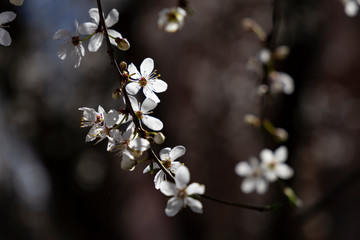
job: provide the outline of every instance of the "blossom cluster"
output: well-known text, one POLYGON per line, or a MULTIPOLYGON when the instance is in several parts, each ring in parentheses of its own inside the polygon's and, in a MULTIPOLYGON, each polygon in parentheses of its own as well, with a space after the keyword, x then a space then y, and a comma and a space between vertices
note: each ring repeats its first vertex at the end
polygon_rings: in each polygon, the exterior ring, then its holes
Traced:
POLYGON ((251 157, 248 162, 243 161, 238 163, 235 168, 236 174, 242 177, 245 177, 241 185, 241 190, 245 193, 250 193, 255 191, 259 194, 264 194, 267 190, 270 182, 274 182, 278 179, 282 179, 286 180, 292 177, 294 173, 293 169, 284 162, 287 160, 288 155, 288 151, 285 146, 281 146, 274 151, 274 152, 269 149, 263 149, 260 153, 260 162, 256 157, 251 157))
POLYGON ((168 216, 173 216, 177 214, 181 208, 188 206, 195 212, 202 213, 202 204, 196 197, 205 193, 205 186, 198 183, 191 183, 189 186, 190 174, 188 168, 176 160, 185 154, 186 149, 182 146, 177 146, 172 149, 168 147, 162 149, 159 153, 159 159, 154 155, 151 147, 151 143, 162 144, 165 139, 164 135, 160 132, 163 128, 163 124, 161 120, 155 117, 151 116, 152 111, 156 108, 160 100, 157 94, 166 91, 168 86, 166 82, 158 78, 154 70, 154 61, 150 58, 145 58, 140 66, 140 72, 132 62, 124 72, 126 80, 120 92, 126 91, 122 95, 125 107, 118 110, 111 109, 107 113, 100 105, 97 111, 91 108, 85 107, 78 108, 83 112, 81 127, 91 127, 85 139, 86 142, 108 140, 107 151, 115 152, 115 154, 121 158, 121 169, 133 171, 138 163, 149 162, 143 171, 144 174, 148 172, 152 174, 154 170, 158 170, 154 178, 154 182, 155 188, 159 190, 165 195, 171 197, 168 202, 165 211, 168 216), (144 99, 142 102, 138 100, 141 94, 144 99), (126 104, 127 98, 130 106, 126 104))
MULTIPOLYGON (((88 50, 91 52, 95 52, 99 49, 102 44, 104 37, 104 27, 100 23, 100 19, 99 15, 98 8, 92 8, 89 10, 89 14, 93 21, 91 22, 86 22, 79 25, 77 20, 74 21, 75 25, 75 32, 73 35, 70 31, 62 29, 58 30, 53 36, 53 39, 58 40, 63 40, 62 44, 60 44, 58 52, 58 56, 62 61, 67 57, 71 58, 74 63, 74 67, 76 68, 80 66, 81 60, 85 55, 85 49, 83 45, 83 42, 89 39, 88 46, 88 50), (85 39, 80 37, 81 35, 86 35, 85 39)), ((106 18, 105 23, 110 42, 119 49, 124 51, 129 49, 130 45, 126 38, 123 38, 121 34, 115 30, 111 29, 108 29, 117 23, 119 19, 119 13, 116 9, 112 9, 106 18)))

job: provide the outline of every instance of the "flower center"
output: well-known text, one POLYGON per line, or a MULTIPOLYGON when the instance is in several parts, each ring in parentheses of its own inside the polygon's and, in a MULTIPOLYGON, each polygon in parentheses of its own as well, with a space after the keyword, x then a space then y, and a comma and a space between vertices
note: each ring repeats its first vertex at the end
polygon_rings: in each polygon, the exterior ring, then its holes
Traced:
POLYGON ((143 78, 139 79, 139 83, 141 87, 143 87, 147 85, 147 81, 145 77, 141 77, 143 78))
POLYGON ((167 169, 169 169, 171 166, 171 161, 168 157, 166 160, 162 161, 163 166, 167 169))
POLYGON ((79 36, 73 36, 72 39, 72 43, 74 46, 78 46, 80 43, 79 36))
POLYGON ((135 111, 135 115, 136 115, 138 119, 142 119, 143 117, 143 115, 141 111, 137 111, 136 113, 135 111))

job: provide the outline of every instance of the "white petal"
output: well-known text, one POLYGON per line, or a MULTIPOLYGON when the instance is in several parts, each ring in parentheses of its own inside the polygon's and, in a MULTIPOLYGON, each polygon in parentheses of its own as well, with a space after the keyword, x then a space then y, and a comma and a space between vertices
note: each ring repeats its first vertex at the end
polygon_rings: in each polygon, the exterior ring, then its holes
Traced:
POLYGON ((148 83, 152 88, 155 91, 153 92, 160 93, 166 91, 168 87, 167 83, 165 81, 158 79, 151 79, 153 80, 149 80, 148 83))
POLYGON ((129 152, 125 151, 124 150, 121 163, 121 167, 122 169, 131 171, 135 168, 136 162, 133 158, 134 158, 129 152))
POLYGON ((264 178, 260 177, 256 179, 256 192, 259 194, 263 194, 267 191, 268 185, 268 183, 264 178))
POLYGON ((91 8, 89 11, 89 13, 90 17, 94 20, 96 24, 99 24, 99 15, 98 8, 91 8))
POLYGON ((171 156, 169 155, 171 150, 172 149, 168 147, 166 148, 161 149, 161 152, 160 150, 159 155, 161 160, 165 160, 171 156))
POLYGON ((141 75, 134 64, 132 62, 128 67, 129 76, 130 74, 132 79, 137 79, 137 80, 141 78, 142 77, 141 75))
POLYGON ((278 177, 282 179, 288 179, 292 177, 294 173, 293 169, 286 164, 282 163, 278 164, 277 164, 275 168, 275 171, 278 177))
POLYGON ((156 103, 159 103, 160 101, 160 100, 157 96, 147 84, 144 88, 143 86, 143 92, 146 98, 150 99, 156 103))
POLYGON ((277 176, 275 171, 273 170, 269 170, 265 169, 263 172, 264 177, 268 180, 268 181, 273 182, 277 180, 277 176))
POLYGON ((169 196, 173 196, 177 195, 177 190, 175 184, 167 181, 163 181, 160 185, 160 190, 164 195, 169 196))
POLYGON ((130 148, 136 151, 141 151, 141 152, 145 151, 150 148, 150 143, 147 139, 141 138, 136 138, 132 140, 131 140, 129 144, 129 148, 130 148))
POLYGON ((253 169, 250 166, 248 162, 241 161, 243 162, 239 162, 235 167, 235 173, 240 176, 244 177, 245 176, 251 175, 253 173, 253 169))
POLYGON ((24 0, 10 0, 10 3, 16 6, 21 6, 22 5, 24 0))
POLYGON ((16 17, 16 14, 14 12, 10 11, 6 11, 1 13, 0 14, 0 25, 3 24, 13 21, 16 17))
POLYGON ((246 178, 242 181, 241 188, 242 191, 247 194, 248 193, 252 192, 254 190, 255 186, 255 179, 253 177, 250 177, 246 178))
POLYGON ((149 58, 145 58, 147 59, 144 59, 140 66, 140 71, 141 75, 145 77, 146 76, 150 75, 152 72, 154 68, 154 63, 153 59, 149 58))
POLYGON ((146 98, 143 102, 141 106, 141 107, 140 111, 144 114, 145 114, 151 111, 156 108, 157 104, 157 103, 152 100, 148 98, 146 98))
POLYGON ((144 124, 146 126, 151 129, 155 131, 160 131, 163 127, 163 123, 158 119, 154 117, 146 115, 143 115, 142 121, 144 124))
POLYGON ((0 44, 5 46, 9 46, 11 43, 11 38, 8 32, 2 28, 0 26, 0 44))
POLYGON ((166 178, 166 174, 161 170, 159 171, 158 171, 154 178, 155 189, 160 189, 160 186, 163 181, 164 183, 164 181, 166 178))
POLYGON ((170 217, 174 216, 179 212, 183 205, 183 200, 176 197, 172 197, 174 198, 169 199, 167 203, 167 205, 165 211, 166 215, 170 217))
POLYGON ((126 87, 126 91, 131 95, 133 95, 137 94, 141 87, 139 83, 137 82, 131 82, 127 84, 126 87))
POLYGON ((196 183, 191 183, 186 189, 186 193, 189 195, 196 194, 203 195, 205 192, 205 185, 201 184, 194 182, 196 183))
POLYGON ((272 151, 268 149, 263 149, 260 153, 260 157, 262 161, 262 162, 267 163, 273 160, 274 156, 272 151))
POLYGON ((279 148, 275 150, 274 155, 277 162, 285 162, 287 159, 288 155, 288 151, 286 147, 284 146, 280 146, 279 148))
POLYGON ((71 39, 72 37, 72 33, 70 31, 61 29, 59 30, 53 34, 53 39, 58 40, 63 38, 66 39, 71 39))
POLYGON ((102 43, 103 39, 103 34, 101 33, 97 33, 91 37, 89 43, 88 48, 90 52, 96 52, 98 50, 102 43))
POLYGON ((109 28, 111 27, 118 22, 119 17, 119 13, 116 9, 112 9, 105 20, 105 25, 109 28))
POLYGON ((78 30, 80 34, 86 35, 90 35, 96 32, 96 31, 98 27, 99 26, 91 22, 84 22, 86 23, 82 23, 79 27, 78 30))
POLYGON ((192 211, 198 213, 203 213, 203 208, 202 203, 198 200, 194 199, 190 197, 186 197, 184 200, 184 203, 188 206, 189 206, 192 211))
POLYGON ((119 118, 119 113, 115 110, 111 110, 106 114, 104 116, 105 126, 110 128, 114 126, 115 125, 119 118))
POLYGON ((169 155, 171 160, 172 161, 173 161, 182 156, 185 154, 186 150, 184 146, 177 146, 175 147, 171 150, 171 151, 169 155))
POLYGON ((180 166, 175 173, 175 182, 177 189, 185 189, 188 183, 189 183, 190 177, 190 173, 187 167, 183 166, 180 166))
POLYGON ((137 97, 129 96, 129 99, 132 107, 135 112, 139 111, 140 110, 138 100, 135 98, 137 97))

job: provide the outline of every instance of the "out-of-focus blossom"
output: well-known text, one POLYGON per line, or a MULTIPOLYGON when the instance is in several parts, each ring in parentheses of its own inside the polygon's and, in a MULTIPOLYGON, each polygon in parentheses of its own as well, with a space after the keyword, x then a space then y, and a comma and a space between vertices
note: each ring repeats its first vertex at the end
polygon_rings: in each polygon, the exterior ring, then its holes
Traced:
POLYGON ((283 72, 273 71, 269 73, 270 85, 270 92, 273 94, 283 93, 289 95, 293 93, 294 91, 295 85, 294 87, 294 82, 291 76, 283 72))
POLYGON ((175 7, 177 8, 167 8, 162 10, 159 14, 158 23, 158 27, 163 30, 167 32, 172 33, 177 31, 183 27, 185 18, 187 14, 185 10, 184 9, 180 7, 175 7))
POLYGON ((59 47, 58 53, 58 57, 62 60, 63 60, 68 56, 73 59, 74 59, 75 62, 74 67, 77 68, 81 65, 80 64, 82 58, 85 54, 85 50, 79 38, 79 26, 77 20, 74 21, 76 29, 74 36, 70 31, 61 29, 54 33, 53 38, 53 39, 58 40, 63 39, 64 41, 59 47))
POLYGON ((10 0, 10 3, 16 6, 21 6, 23 4, 24 0, 10 0))
POLYGON ((0 13, 0 44, 5 46, 9 46, 11 43, 11 38, 9 33, 4 28, 4 27, 8 27, 3 25, 4 24, 12 21, 16 18, 16 14, 14 12, 10 11, 7 11, 0 13))

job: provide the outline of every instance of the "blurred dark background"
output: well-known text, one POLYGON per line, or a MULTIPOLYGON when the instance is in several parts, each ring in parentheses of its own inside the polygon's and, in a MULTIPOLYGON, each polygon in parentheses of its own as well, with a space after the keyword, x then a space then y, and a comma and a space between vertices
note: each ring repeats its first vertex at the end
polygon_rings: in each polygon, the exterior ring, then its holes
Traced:
MULTIPOLYGON (((96 5, 96 0, 26 0, 23 6, 15 7, 4 0, 0 2, 0 12, 12 10, 18 17, 8 25, 13 42, 10 47, 0 47, 0 240, 157 239, 317 239, 360 239, 360 229, 358 225, 360 195, 359 160, 360 123, 359 68, 360 16, 350 18, 345 15, 340 0, 322 1, 277 1, 282 20, 275 45, 287 44, 291 49, 290 57, 278 67, 295 79, 295 94, 281 97, 266 110, 274 123, 289 131, 289 164, 295 168, 295 177, 289 182, 303 202, 301 209, 287 206, 276 211, 264 213, 222 205, 203 199, 204 213, 200 216, 186 209, 172 219, 165 216, 166 197, 153 188, 153 176, 141 174, 145 165, 140 165, 132 172, 121 171, 120 160, 106 150, 106 141, 96 145, 84 142, 88 129, 80 129, 81 112, 76 109, 85 106, 95 108, 100 104, 107 110, 118 107, 119 103, 111 98, 112 91, 118 87, 115 75, 103 45, 97 53, 86 53, 79 69, 74 69, 71 63, 57 58, 58 41, 51 40, 53 33, 60 29, 74 30, 74 18, 80 23, 89 21, 88 10, 96 5)), ((117 59, 132 62, 138 67, 146 56, 154 59, 156 68, 170 88, 160 95, 161 102, 153 113, 166 124, 163 131, 167 138, 162 147, 186 146, 186 155, 181 159, 191 170, 191 180, 205 184, 207 194, 221 199, 260 205, 286 201, 282 195, 280 185, 272 184, 266 195, 244 194, 240 191, 241 178, 234 173, 236 163, 257 155, 265 147, 275 149, 278 145, 265 140, 261 132, 242 123, 245 113, 259 114, 260 104, 254 93, 259 78, 245 68, 248 59, 258 53, 262 47, 254 35, 243 30, 240 21, 245 17, 253 17, 268 33, 272 28, 272 0, 194 0, 190 2, 196 13, 186 18, 185 28, 174 34, 167 34, 157 29, 157 13, 164 8, 175 6, 177 1, 102 0, 105 15, 114 7, 120 12, 120 21, 113 27, 131 42, 131 48, 126 52, 116 52, 117 59)))

